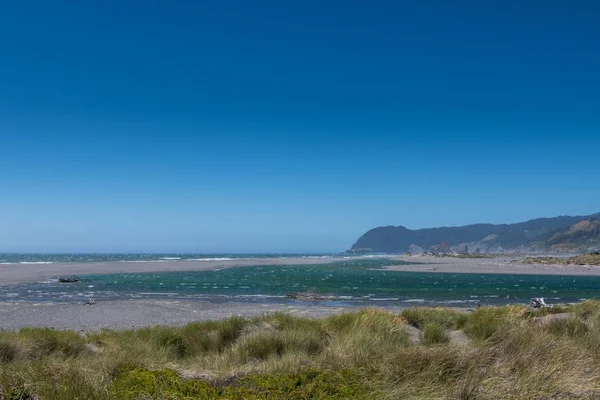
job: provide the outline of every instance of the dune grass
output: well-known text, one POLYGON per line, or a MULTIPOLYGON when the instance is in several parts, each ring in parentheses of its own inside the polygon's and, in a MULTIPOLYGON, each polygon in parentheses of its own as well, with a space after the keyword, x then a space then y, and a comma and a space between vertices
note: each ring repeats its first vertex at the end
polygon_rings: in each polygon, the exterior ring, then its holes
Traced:
POLYGON ((252 319, 232 318, 219 321, 197 322, 181 327, 156 327, 123 331, 106 330, 84 334, 47 329, 24 329, 18 332, 0 332, 0 399, 365 399, 510 399, 597 398, 600 394, 600 302, 589 301, 569 307, 556 307, 554 312, 569 312, 568 316, 552 317, 553 310, 533 312, 521 306, 483 307, 471 313, 439 308, 412 308, 396 314, 374 308, 321 319, 307 319, 279 313, 252 319), (449 340, 448 331, 462 329, 470 339, 469 343, 456 344, 449 340), (421 330, 421 344, 412 343, 407 330, 409 324, 421 330))

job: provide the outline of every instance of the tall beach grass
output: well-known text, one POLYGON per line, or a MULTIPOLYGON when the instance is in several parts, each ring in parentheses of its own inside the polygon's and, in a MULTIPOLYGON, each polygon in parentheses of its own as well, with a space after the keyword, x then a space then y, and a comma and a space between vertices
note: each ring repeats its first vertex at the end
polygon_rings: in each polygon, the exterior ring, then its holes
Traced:
POLYGON ((159 326, 125 331, 105 330, 83 334, 77 332, 29 328, 14 332, 0 332, 0 399, 355 399, 510 399, 597 398, 600 394, 600 302, 588 301, 577 305, 533 312, 521 306, 483 307, 470 313, 444 308, 412 308, 396 314, 374 308, 320 319, 309 319, 278 313, 250 319, 236 317, 217 321, 195 322, 182 327, 159 326), (450 331, 462 331, 468 338, 468 342, 454 343, 449 336, 450 331), (410 339, 416 328, 420 330, 419 342, 410 339))

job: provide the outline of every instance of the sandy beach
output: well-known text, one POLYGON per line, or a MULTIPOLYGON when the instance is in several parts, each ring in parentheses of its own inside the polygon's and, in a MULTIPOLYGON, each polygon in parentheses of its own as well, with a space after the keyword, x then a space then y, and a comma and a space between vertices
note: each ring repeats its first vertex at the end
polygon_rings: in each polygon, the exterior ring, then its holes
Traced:
POLYGON ((419 264, 389 266, 384 268, 389 270, 398 271, 427 272, 452 273, 501 274, 553 275, 599 276, 600 276, 600 266, 588 265, 538 264, 525 264, 520 261, 523 257, 467 258, 437 257, 433 256, 403 256, 394 258, 396 259, 419 264))

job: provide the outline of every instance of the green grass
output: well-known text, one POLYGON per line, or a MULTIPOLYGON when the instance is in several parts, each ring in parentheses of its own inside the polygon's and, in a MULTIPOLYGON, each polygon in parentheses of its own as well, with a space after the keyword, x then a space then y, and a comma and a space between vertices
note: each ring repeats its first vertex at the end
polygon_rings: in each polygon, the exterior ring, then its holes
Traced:
POLYGON ((443 327, 436 323, 427 323, 424 327, 421 342, 426 345, 443 344, 448 342, 449 340, 445 331, 443 327))
POLYGON ((364 398, 377 392, 374 391, 367 392, 367 387, 361 381, 361 377, 357 372, 349 370, 331 371, 325 371, 309 369, 299 372, 275 373, 267 376, 255 374, 247 375, 238 379, 234 384, 195 380, 183 380, 173 371, 168 369, 153 371, 142 369, 137 369, 122 375, 116 380, 111 389, 111 395, 119 399, 161 398, 196 399, 262 399, 266 398, 283 399, 353 399, 364 398))
POLYGON ((16 332, 0 332, 0 399, 364 399, 512 399, 597 398, 600 394, 600 302, 589 301, 572 306, 532 311, 520 306, 482 307, 471 313, 449 309, 412 308, 396 314, 374 308, 321 319, 306 319, 279 313, 252 319, 232 318, 216 321, 191 323, 183 327, 155 327, 122 331, 105 330, 88 334, 46 329, 26 329, 16 332), (449 341, 448 331, 461 328, 471 340, 467 343, 455 344, 449 341), (406 329, 409 324, 421 329, 421 344, 412 344, 406 329), (569 317, 551 318, 557 312, 569 312, 569 317))
POLYGON ((429 323, 434 323, 439 325, 445 329, 459 329, 466 323, 468 315, 466 313, 449 308, 439 308, 413 307, 402 311, 400 315, 411 325, 422 330, 424 326, 429 323))

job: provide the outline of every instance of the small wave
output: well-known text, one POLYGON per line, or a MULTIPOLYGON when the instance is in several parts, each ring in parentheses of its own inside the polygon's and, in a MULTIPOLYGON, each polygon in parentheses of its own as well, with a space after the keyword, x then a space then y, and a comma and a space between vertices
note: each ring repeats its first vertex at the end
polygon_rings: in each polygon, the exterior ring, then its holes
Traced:
POLYGON ((182 258, 180 257, 161 257, 162 260, 179 260, 182 258))
POLYGON ((373 301, 397 301, 400 299, 398 298, 371 298, 368 300, 373 301))
POLYGON ((45 264, 53 264, 53 262, 49 261, 23 261, 18 263, 21 264, 34 265, 45 264))
POLYGON ((213 257, 209 258, 198 258, 186 259, 186 261, 230 261, 234 260, 234 258, 224 257, 213 257))
MULTIPOLYGON (((178 294, 179 293, 160 292, 138 292, 137 295, 148 296, 158 295, 161 296, 177 296, 178 294)), ((131 294, 132 296, 136 294, 131 294)))
POLYGON ((457 304, 474 303, 478 303, 478 301, 476 300, 447 300, 445 301, 440 301, 440 303, 445 304, 457 304))
POLYGON ((333 257, 331 256, 325 255, 323 256, 303 256, 300 258, 311 259, 329 259, 333 257))
POLYGON ((404 300, 404 302, 418 302, 420 303, 425 302, 425 299, 407 299, 409 300, 404 300))

